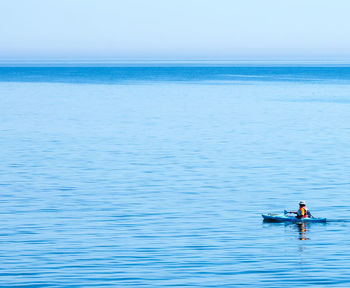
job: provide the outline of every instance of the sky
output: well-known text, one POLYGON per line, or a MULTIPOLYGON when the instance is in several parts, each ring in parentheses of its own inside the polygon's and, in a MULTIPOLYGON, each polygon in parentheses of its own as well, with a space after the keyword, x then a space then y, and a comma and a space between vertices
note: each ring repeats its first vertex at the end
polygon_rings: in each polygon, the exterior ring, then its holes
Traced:
POLYGON ((0 0, 0 60, 95 60, 118 59, 151 59, 194 60, 198 59, 223 60, 337 60, 350 59, 350 15, 350 0, 161 0, 0 0))

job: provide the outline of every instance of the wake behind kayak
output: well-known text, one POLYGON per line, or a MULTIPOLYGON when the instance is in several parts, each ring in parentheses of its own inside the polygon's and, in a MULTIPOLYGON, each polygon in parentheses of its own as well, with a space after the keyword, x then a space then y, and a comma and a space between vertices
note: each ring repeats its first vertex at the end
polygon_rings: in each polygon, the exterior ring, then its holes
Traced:
POLYGON ((267 214, 262 214, 262 215, 264 222, 280 222, 299 223, 318 223, 325 222, 328 220, 325 218, 314 218, 316 217, 308 218, 302 218, 300 219, 296 217, 287 215, 285 214, 277 214, 269 213, 267 214))

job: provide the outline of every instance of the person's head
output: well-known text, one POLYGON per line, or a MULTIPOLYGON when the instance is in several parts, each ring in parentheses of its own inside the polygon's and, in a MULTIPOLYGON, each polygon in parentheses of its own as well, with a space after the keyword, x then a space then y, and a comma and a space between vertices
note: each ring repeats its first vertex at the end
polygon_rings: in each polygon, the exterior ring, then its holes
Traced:
POLYGON ((306 206, 306 202, 303 200, 302 199, 299 203, 299 206, 303 207, 306 206))

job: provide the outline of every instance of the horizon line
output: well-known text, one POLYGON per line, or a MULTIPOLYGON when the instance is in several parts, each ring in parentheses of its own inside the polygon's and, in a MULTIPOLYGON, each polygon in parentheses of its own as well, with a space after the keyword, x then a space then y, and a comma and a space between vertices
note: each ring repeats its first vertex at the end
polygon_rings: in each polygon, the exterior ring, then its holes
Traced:
POLYGON ((146 58, 140 59, 125 59, 127 58, 120 59, 114 58, 116 59, 0 59, 0 67, 136 67, 140 66, 151 67, 166 67, 177 66, 202 67, 207 65, 212 66, 237 66, 241 65, 246 66, 280 66, 278 65, 284 66, 288 65, 293 66, 350 66, 350 59, 330 59, 326 60, 320 59, 144 59, 146 58))

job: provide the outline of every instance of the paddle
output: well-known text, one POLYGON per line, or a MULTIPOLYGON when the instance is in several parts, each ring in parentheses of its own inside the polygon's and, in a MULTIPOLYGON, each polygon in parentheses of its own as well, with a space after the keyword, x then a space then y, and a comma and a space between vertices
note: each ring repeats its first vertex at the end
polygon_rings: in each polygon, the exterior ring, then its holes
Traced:
MULTIPOLYGON (((295 212, 289 212, 286 210, 284 210, 284 215, 291 214, 295 212)), ((312 215, 311 216, 311 212, 308 216, 310 218, 317 218, 315 217, 312 215)))

